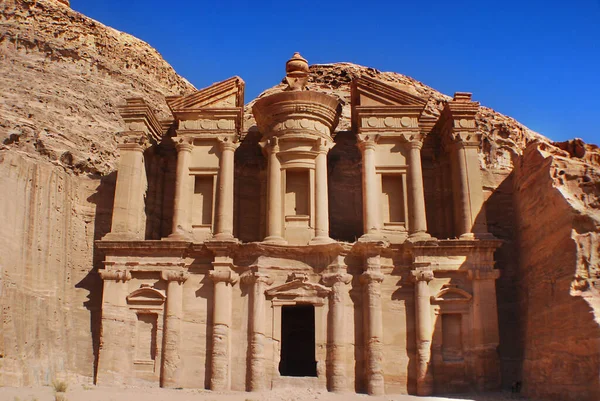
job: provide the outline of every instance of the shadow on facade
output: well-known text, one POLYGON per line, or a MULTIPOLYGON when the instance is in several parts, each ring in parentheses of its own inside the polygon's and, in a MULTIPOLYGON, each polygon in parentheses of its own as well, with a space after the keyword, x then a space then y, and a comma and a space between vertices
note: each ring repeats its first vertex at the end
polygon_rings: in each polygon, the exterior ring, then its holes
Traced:
MULTIPOLYGON (((92 340, 93 354, 94 359, 93 368, 93 380, 96 384, 100 348, 101 328, 101 312, 102 302, 103 282, 98 273, 98 269, 102 268, 104 256, 100 250, 94 246, 93 249, 93 263, 92 268, 84 278, 75 285, 75 288, 88 290, 87 301, 82 304, 90 312, 90 332, 92 340)), ((113 207, 116 178, 117 173, 114 172, 106 176, 101 177, 95 193, 86 199, 95 205, 94 230, 94 241, 101 239, 103 236, 110 232, 113 207)))

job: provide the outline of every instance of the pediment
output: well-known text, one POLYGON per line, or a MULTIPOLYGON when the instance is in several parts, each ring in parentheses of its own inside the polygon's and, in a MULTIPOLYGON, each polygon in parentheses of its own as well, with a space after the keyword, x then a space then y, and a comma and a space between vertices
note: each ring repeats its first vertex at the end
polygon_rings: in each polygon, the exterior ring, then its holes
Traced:
POLYGON ((171 96, 166 98, 167 104, 173 113, 178 113, 189 111, 197 111, 209 109, 230 109, 243 107, 244 103, 244 81, 240 78, 236 76, 223 81, 219 82, 190 94, 182 96, 171 96))
POLYGON ((427 103, 427 100, 391 85, 368 77, 361 77, 353 80, 351 89, 352 95, 352 106, 376 107, 379 106, 418 106, 424 108, 427 103))
POLYGON ((437 295, 431 297, 431 303, 460 303, 469 302, 472 298, 471 294, 461 289, 454 286, 444 286, 437 295))
POLYGON ((157 305, 161 304, 165 301, 166 297, 162 292, 154 288, 148 287, 142 287, 129 294, 126 298, 128 304, 134 304, 157 305))
POLYGON ((265 291, 267 297, 275 300, 286 301, 291 301, 301 303, 323 304, 331 291, 331 289, 320 284, 309 282, 301 279, 297 279, 269 289, 265 291))

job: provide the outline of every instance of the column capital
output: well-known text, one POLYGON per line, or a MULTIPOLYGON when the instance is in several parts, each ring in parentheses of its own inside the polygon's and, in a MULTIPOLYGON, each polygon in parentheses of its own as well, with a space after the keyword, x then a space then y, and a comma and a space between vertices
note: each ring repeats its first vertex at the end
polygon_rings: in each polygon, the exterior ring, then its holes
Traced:
POLYGON ((187 137, 179 137, 181 138, 177 138, 176 147, 177 152, 181 152, 184 151, 191 152, 193 148, 193 138, 187 137))
POLYGON ((209 272, 209 277, 216 283, 220 282, 224 282, 233 285, 237 282, 239 278, 238 274, 230 270, 213 270, 209 272))
POLYGON ((407 144, 408 148, 412 150, 415 149, 420 151, 422 149, 423 145, 423 143, 421 139, 420 138, 418 139, 414 139, 407 141, 407 144))
POLYGON ((165 270, 161 272, 161 278, 166 281, 176 281, 180 283, 184 283, 189 277, 191 275, 187 272, 179 270, 165 270))
POLYGON ((417 269, 411 271, 412 280, 416 282, 420 281, 424 281, 428 283, 434 279, 434 274, 432 270, 428 269, 417 269))
POLYGON ((484 268, 476 268, 474 269, 468 270, 468 275, 469 279, 474 280, 497 280, 500 276, 500 270, 484 268))
POLYGON ((384 275, 382 273, 374 271, 366 271, 362 273, 360 277, 360 281, 364 284, 376 283, 380 283, 384 280, 384 275))
POLYGON ((262 272, 254 271, 247 271, 241 275, 240 279, 243 284, 251 285, 257 283, 262 283, 267 285, 271 285, 274 281, 274 279, 266 273, 262 272))
POLYGON ((450 136, 450 137, 455 146, 464 147, 479 147, 482 138, 482 134, 472 131, 458 131, 454 130, 450 136))
POLYGON ((229 136, 222 136, 217 138, 219 142, 219 144, 221 151, 229 150, 234 151, 239 147, 240 143, 236 141, 229 136))
POLYGON ((117 147, 121 151, 126 150, 143 152, 147 148, 150 146, 150 142, 148 140, 147 134, 142 131, 126 131, 121 133, 117 147))
POLYGON ((335 272, 333 273, 326 273, 322 275, 322 279, 325 284, 326 285, 332 287, 334 284, 339 283, 346 284, 350 283, 352 279, 352 275, 349 274, 344 272, 335 272))
POLYGON ((125 281, 131 280, 132 276, 130 271, 126 270, 108 270, 102 269, 98 271, 100 277, 104 280, 109 280, 127 282, 125 281))
POLYGON ((358 147, 363 151, 369 149, 375 149, 377 143, 380 138, 380 136, 375 134, 359 134, 357 135, 358 147))

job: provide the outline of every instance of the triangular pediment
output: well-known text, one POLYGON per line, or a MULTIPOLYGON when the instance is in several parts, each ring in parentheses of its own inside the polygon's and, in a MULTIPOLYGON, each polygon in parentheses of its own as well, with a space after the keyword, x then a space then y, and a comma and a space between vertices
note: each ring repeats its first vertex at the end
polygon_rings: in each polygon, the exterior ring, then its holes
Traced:
POLYGON ((331 289, 322 285, 298 279, 283 284, 269 289, 265 291, 266 296, 273 299, 295 301, 295 302, 318 303, 324 303, 324 299, 328 296, 331 291, 331 289))
POLYGON ((465 291, 455 286, 444 286, 437 295, 431 297, 431 302, 434 303, 469 302, 473 296, 465 291))
POLYGON ((243 107, 244 103, 244 81, 240 78, 236 76, 223 81, 219 82, 190 94, 182 96, 171 96, 166 98, 167 103, 172 112, 213 109, 229 109, 243 107))
POLYGON ((418 106, 423 107, 427 104, 427 100, 416 95, 400 89, 390 84, 366 77, 360 77, 352 81, 352 106, 363 106, 367 107, 388 106, 418 106))

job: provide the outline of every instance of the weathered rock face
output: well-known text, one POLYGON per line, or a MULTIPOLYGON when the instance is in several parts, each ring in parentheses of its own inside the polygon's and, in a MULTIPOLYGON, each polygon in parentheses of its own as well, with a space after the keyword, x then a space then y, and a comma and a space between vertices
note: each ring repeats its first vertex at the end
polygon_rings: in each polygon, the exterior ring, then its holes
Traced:
MULTIPOLYGON (((0 306, 0 385, 45 384, 62 371, 91 381, 97 365, 101 283, 94 270, 101 260, 92 243, 110 230, 116 162, 116 134, 123 127, 115 108, 128 97, 144 97, 159 116, 166 117, 164 95, 175 95, 194 89, 148 45, 128 35, 104 26, 65 7, 66 0, 4 1, 0 7, 0 168, 0 181, 5 194, 0 200, 0 241, 3 251, 0 257, 0 306)), ((577 140, 554 144, 510 118, 483 107, 476 118, 483 137, 480 155, 489 231, 506 242, 495 254, 502 276, 497 282, 503 384, 522 380, 526 394, 566 399, 595 400, 600 397, 599 375, 598 258, 600 155, 595 147, 577 140)), ((328 157, 331 208, 345 211, 335 216, 347 216, 330 222, 332 236, 352 242, 362 229, 361 162, 350 127, 350 81, 362 75, 388 82, 428 99, 427 114, 438 117, 448 97, 408 77, 346 63, 311 66, 310 89, 339 97, 344 105, 334 146, 328 157)), ((236 177, 257 177, 264 166, 255 155, 260 154, 251 110, 254 100, 246 106, 245 131, 249 131, 236 156, 236 177)), ((255 192, 256 182, 238 179, 236 190, 248 194, 247 209, 254 210, 266 194, 255 192)), ((265 209, 258 220, 237 228, 239 238, 245 241, 260 240, 265 209)), ((259 97, 283 90, 284 84, 268 90, 259 97)))
POLYGON ((102 283, 92 270, 99 258, 94 252, 93 241, 109 231, 114 187, 116 152, 115 134, 121 126, 115 107, 131 96, 144 96, 159 114, 166 109, 163 95, 175 95, 193 87, 176 74, 154 49, 137 39, 96 22, 52 0, 18 1, 7 0, 0 5, 0 177, 4 194, 0 199, 0 215, 3 221, 0 230, 0 241, 3 251, 0 257, 0 385, 48 384, 57 375, 65 372, 89 380, 93 377, 95 366, 94 350, 99 346, 97 340, 102 283))
MULTIPOLYGON (((524 390, 528 395, 564 400, 596 400, 600 395, 600 300, 597 286, 600 275, 599 258, 600 246, 598 233, 600 226, 600 165, 591 161, 597 160, 598 152, 591 147, 587 151, 577 151, 575 157, 557 147, 542 142, 529 145, 514 170, 515 197, 518 219, 518 246, 520 257, 518 292, 524 356, 522 371, 524 390)), ((562 143, 560 148, 575 149, 578 143, 562 143)))

